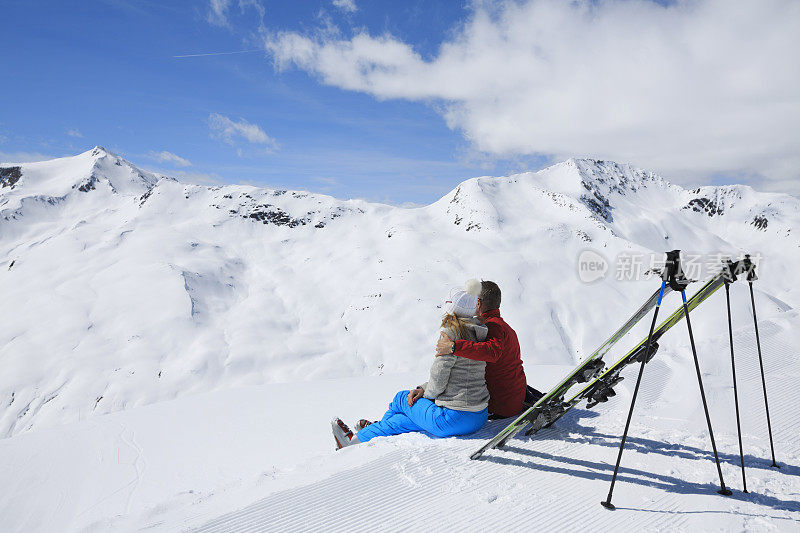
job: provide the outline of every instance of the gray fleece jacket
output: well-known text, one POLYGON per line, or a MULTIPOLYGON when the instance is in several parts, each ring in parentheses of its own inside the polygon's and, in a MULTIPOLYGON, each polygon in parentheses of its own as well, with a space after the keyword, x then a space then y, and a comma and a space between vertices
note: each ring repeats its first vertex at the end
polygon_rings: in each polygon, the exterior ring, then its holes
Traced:
MULTIPOLYGON (((489 395, 485 380, 485 362, 471 360, 466 358, 453 355, 436 356, 431 368, 429 381, 420 386, 424 391, 424 397, 435 401, 437 406, 463 411, 478 412, 488 407, 489 395)), ((485 341, 488 330, 477 318, 471 318, 467 327, 468 337, 462 340, 475 341, 485 341)), ((456 332, 450 329, 442 329, 452 340, 463 339, 456 332)))

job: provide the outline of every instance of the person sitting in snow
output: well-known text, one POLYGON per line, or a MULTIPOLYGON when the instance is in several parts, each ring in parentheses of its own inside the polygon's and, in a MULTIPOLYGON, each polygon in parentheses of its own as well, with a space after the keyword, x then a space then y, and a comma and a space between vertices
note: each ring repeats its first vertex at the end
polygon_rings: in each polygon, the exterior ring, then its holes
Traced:
POLYGON ((488 328, 487 339, 475 341, 452 336, 445 332, 440 335, 436 352, 438 357, 449 357, 456 356, 486 363, 485 377, 490 396, 489 409, 491 419, 513 417, 519 415, 526 406, 533 405, 543 394, 528 386, 520 354, 520 346, 516 333, 502 318, 500 314, 501 292, 499 286, 491 281, 482 281, 478 297, 475 315, 481 318, 488 328))
MULTIPOLYGON (((356 434, 338 417, 331 422, 337 449, 354 444, 366 442, 376 437, 425 431, 439 438, 473 433, 482 427, 488 418, 489 394, 485 379, 486 362, 448 354, 435 358, 431 368, 429 381, 413 390, 405 390, 397 393, 380 421, 374 423, 361 419, 356 426, 356 434)), ((475 316, 481 284, 478 280, 469 280, 464 290, 453 289, 444 306, 446 313, 441 324, 442 332, 450 338, 473 343, 485 341, 488 330, 475 316)))

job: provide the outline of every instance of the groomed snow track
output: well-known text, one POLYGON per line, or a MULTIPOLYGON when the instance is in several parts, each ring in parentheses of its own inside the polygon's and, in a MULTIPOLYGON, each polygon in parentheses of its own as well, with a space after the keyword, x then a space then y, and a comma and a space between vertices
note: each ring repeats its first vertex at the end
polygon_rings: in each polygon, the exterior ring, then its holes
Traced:
MULTIPOLYGON (((345 469, 319 481, 275 493, 244 508, 210 520, 194 531, 206 533, 257 531, 403 531, 421 528, 436 531, 562 530, 623 531, 690 531, 715 529, 800 531, 800 415, 797 411, 798 356, 779 326, 763 323, 762 337, 779 469, 771 468, 756 350, 751 327, 736 330, 735 337, 749 494, 743 494, 733 414, 732 391, 721 389, 728 397, 712 400, 712 410, 726 484, 735 492, 730 498, 717 495, 718 482, 706 432, 699 426, 684 424, 649 410, 668 381, 666 364, 653 364, 642 385, 649 405, 642 403, 634 418, 614 497, 618 510, 611 512, 599 506, 608 489, 628 396, 625 392, 595 410, 575 409, 553 427, 531 438, 516 438, 503 450, 489 450, 480 461, 469 461, 468 454, 502 427, 505 421, 494 422, 469 438, 430 440, 415 434, 372 442, 387 451, 383 455, 355 468, 345 469)), ((344 455, 363 453, 359 447, 343 450, 344 455)), ((699 412, 679 415, 698 419, 699 412)), ((727 342, 717 348, 727 350, 727 342)))

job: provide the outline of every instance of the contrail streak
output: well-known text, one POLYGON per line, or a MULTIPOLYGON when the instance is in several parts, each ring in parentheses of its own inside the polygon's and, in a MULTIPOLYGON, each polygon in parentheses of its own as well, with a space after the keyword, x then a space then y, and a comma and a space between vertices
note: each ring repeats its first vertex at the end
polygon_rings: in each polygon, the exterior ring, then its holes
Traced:
POLYGON ((192 54, 171 56, 174 58, 184 58, 199 57, 210 56, 227 55, 236 54, 249 53, 261 51, 261 49, 250 49, 252 50, 247 50, 227 52, 218 52, 210 53, 192 54))

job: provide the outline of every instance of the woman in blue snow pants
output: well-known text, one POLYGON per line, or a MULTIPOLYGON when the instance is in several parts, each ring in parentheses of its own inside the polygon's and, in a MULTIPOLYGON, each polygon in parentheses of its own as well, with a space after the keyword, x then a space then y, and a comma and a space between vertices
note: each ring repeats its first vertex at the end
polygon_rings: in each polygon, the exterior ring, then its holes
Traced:
MULTIPOLYGON (((336 418, 331 422, 337 449, 371 440, 376 437, 423 431, 437 437, 448 437, 473 433, 484 425, 488 417, 489 395, 485 380, 485 362, 459 357, 451 353, 437 356, 433 359, 428 381, 412 390, 399 391, 394 397, 382 419, 372 424, 363 419, 359 421, 355 435, 341 419, 336 418)), ((470 279, 464 289, 453 289, 444 303, 445 314, 440 325, 442 333, 450 338, 476 342, 486 341, 488 327, 479 319, 481 282, 470 279)))
MULTIPOLYGON (((487 420, 489 396, 485 381, 485 363, 451 355, 436 356, 431 367, 429 381, 411 391, 407 390, 398 392, 389 405, 389 409, 380 421, 367 426, 357 432, 356 441, 365 442, 377 436, 385 436, 418 431, 424 431, 438 437, 447 437, 472 433, 481 428, 487 420)), ((484 323, 474 317, 477 313, 481 283, 474 279, 473 287, 467 290, 455 289, 451 291, 443 306, 446 312, 441 324, 442 331, 451 338, 478 342, 486 340, 488 330, 484 323)))
POLYGON ((409 405, 409 397, 412 391, 406 390, 397 393, 390 404, 388 409, 381 420, 358 431, 357 436, 359 441, 366 442, 375 437, 395 435, 403 433, 425 431, 437 437, 447 437, 472 433, 481 428, 488 419, 488 407, 476 412, 462 411, 437 406, 432 400, 422 397, 415 400, 413 405, 409 405))

